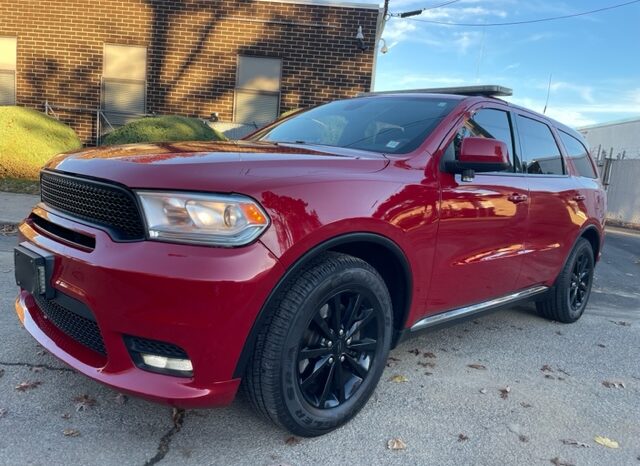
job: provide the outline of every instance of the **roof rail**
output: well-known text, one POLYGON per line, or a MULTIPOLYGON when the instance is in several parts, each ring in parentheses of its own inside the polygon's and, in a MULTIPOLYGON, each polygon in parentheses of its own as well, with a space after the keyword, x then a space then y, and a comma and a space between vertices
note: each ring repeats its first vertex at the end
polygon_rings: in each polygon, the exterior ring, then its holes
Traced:
POLYGON ((511 96, 513 93, 512 89, 498 85, 478 85, 476 86, 468 86, 420 89, 398 90, 363 93, 359 95, 376 95, 385 94, 408 93, 425 93, 448 94, 471 96, 483 96, 488 97, 507 96, 511 96))

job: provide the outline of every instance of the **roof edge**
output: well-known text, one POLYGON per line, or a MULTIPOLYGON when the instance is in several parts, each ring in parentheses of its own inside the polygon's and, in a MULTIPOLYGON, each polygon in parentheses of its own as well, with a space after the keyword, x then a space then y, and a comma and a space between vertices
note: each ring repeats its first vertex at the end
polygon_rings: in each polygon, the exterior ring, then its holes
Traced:
POLYGON ((317 6, 333 7, 358 9, 381 10, 379 6, 374 4, 353 2, 338 0, 255 0, 259 2, 282 3, 293 4, 317 6))
POLYGON ((579 131, 584 130, 594 129, 604 127, 630 123, 640 122, 640 116, 635 116, 637 117, 632 117, 624 119, 616 120, 608 122, 584 126, 577 128, 579 131))

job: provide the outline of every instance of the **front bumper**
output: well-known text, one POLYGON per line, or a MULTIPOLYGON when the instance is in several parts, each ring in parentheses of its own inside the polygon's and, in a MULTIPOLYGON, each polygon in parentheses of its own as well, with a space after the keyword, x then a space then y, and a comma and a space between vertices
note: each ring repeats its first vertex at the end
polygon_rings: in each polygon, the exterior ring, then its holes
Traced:
POLYGON ((81 373, 121 391, 182 407, 202 407, 224 405, 232 402, 240 382, 233 374, 247 337, 259 311, 284 271, 273 254, 259 242, 242 248, 228 249, 171 244, 150 241, 116 243, 104 232, 37 207, 33 213, 61 226, 95 238, 95 248, 90 252, 59 241, 28 220, 19 227, 20 239, 54 255, 54 266, 50 283, 56 291, 81 302, 93 313, 103 339, 106 356, 89 349, 52 324, 29 293, 22 289, 16 301, 16 311, 26 328, 43 347, 81 373), (136 366, 124 342, 125 335, 166 342, 184 349, 193 365, 193 377, 180 377, 150 372, 136 366))

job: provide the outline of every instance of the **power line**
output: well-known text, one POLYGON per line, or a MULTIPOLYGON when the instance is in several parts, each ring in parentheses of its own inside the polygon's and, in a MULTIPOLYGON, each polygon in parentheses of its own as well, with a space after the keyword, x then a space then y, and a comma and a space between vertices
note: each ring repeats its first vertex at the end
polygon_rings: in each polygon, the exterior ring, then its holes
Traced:
POLYGON ((401 18, 404 18, 421 14, 422 12, 439 8, 453 4, 458 2, 461 0, 451 0, 435 5, 416 10, 395 14, 389 16, 397 16, 401 18))
POLYGON ((618 8, 633 4, 640 3, 640 0, 633 0, 622 3, 608 6, 592 10, 577 13, 558 16, 518 21, 495 23, 461 23, 433 20, 411 17, 416 15, 410 13, 422 12, 424 10, 418 10, 411 12, 395 14, 391 14, 391 16, 399 17, 409 19, 414 21, 435 24, 452 26, 473 27, 490 27, 507 26, 527 24, 558 20, 572 18, 591 14, 618 8))

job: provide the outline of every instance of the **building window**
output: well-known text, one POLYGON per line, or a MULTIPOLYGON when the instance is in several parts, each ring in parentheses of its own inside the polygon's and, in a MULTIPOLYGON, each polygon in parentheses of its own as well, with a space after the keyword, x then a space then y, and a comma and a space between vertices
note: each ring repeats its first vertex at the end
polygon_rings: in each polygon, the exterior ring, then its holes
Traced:
POLYGON ((16 72, 17 50, 17 39, 14 37, 0 37, 0 105, 16 105, 16 72))
POLYGON ((101 101, 101 108, 107 118, 112 125, 122 125, 132 118, 146 113, 146 58, 147 52, 146 47, 104 44, 104 50, 101 101))
POLYGON ((238 56, 237 79, 235 94, 235 103, 234 118, 235 122, 260 126, 275 120, 279 115, 281 68, 281 59, 242 56, 238 56))

